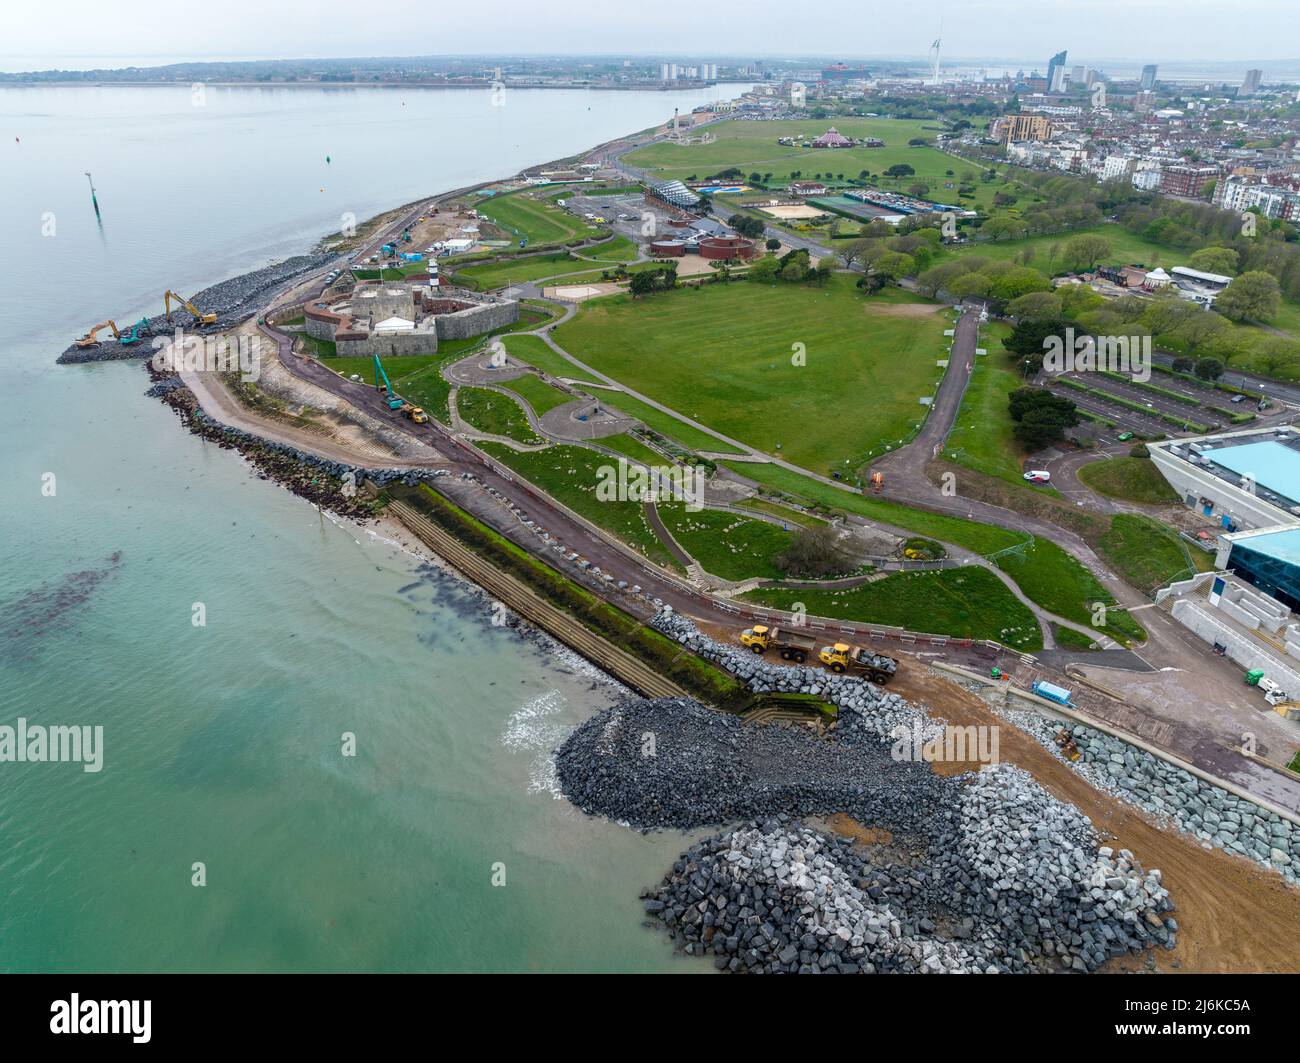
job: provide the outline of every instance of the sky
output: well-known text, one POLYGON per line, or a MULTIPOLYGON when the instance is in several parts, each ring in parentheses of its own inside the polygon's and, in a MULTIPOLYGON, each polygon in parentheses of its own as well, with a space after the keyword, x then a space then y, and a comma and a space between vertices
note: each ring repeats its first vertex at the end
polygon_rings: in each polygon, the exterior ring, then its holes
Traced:
POLYGON ((1067 47, 1072 61, 1284 60, 1300 57, 1300 4, 1293 0, 972 0, 914 5, 881 0, 714 0, 601 0, 568 4, 554 0, 482 0, 473 4, 439 3, 429 0, 221 0, 40 0, 7 4, 0 53, 1 69, 88 68, 123 64, 97 62, 101 57, 146 63, 209 58, 338 57, 467 54, 592 54, 773 57, 813 55, 834 58, 923 57, 942 26, 944 56, 1035 60, 1067 47), (26 58, 61 61, 32 64, 26 58))

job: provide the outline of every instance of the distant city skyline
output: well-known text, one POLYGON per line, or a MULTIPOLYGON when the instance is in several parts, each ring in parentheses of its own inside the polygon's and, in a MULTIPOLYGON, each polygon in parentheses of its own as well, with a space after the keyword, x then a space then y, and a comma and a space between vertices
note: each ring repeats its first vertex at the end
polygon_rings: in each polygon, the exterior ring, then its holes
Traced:
MULTIPOLYGON (((80 70, 105 65, 104 59, 140 56, 138 25, 149 25, 149 66, 175 60, 496 54, 653 56, 682 53, 682 28, 699 19, 699 6, 686 0, 664 0, 644 8, 604 7, 584 12, 580 34, 544 6, 522 0, 499 0, 491 6, 492 34, 484 36, 483 9, 434 8, 413 0, 389 0, 382 20, 353 0, 286 0, 270 5, 252 0, 227 0, 218 9, 189 0, 132 0, 129 10, 88 0, 50 0, 39 5, 16 5, 6 16, 3 69, 39 69, 21 64, 21 59, 59 56, 83 60, 80 70), (194 54, 195 39, 202 39, 205 53, 194 54)), ((718 43, 724 56, 924 60, 942 20, 945 62, 964 63, 999 56, 1013 39, 1018 57, 1038 56, 1041 67, 1060 49, 1099 65, 1134 40, 1148 43, 1151 55, 1129 54, 1125 61, 1139 64, 1234 60, 1266 68, 1271 63, 1300 66, 1295 54, 1300 18, 1290 0, 1240 0, 1231 6, 1205 0, 1057 0, 1049 6, 1030 0, 980 0, 917 11, 853 0, 824 0, 811 18, 779 0, 752 0, 718 43), (833 24, 842 53, 826 50, 826 28, 833 24)), ((694 33, 690 56, 709 54, 694 33)))

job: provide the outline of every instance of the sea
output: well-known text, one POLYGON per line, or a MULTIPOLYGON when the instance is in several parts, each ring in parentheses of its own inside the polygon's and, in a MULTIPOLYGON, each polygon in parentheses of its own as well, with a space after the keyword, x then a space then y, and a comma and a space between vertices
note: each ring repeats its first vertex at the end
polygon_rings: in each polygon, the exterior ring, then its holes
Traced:
POLYGON ((572 728, 613 702, 621 689, 583 660, 544 638, 492 623, 491 605, 475 587, 407 552, 373 528, 339 522, 256 474, 240 457, 186 433, 168 408, 144 394, 150 382, 139 361, 59 367, 54 358, 71 340, 108 316, 121 325, 160 312, 165 289, 188 293, 311 247, 350 213, 359 219, 430 194, 517 173, 742 91, 737 85, 683 92, 512 90, 495 100, 489 91, 339 87, 208 87, 199 95, 189 85, 0 87, 0 400, 0 727, 84 727, 102 735, 98 762, 0 762, 0 971, 709 971, 708 963, 674 956, 665 936, 645 926, 638 891, 657 882, 692 838, 670 833, 647 835, 583 815, 559 795, 550 754, 572 728))

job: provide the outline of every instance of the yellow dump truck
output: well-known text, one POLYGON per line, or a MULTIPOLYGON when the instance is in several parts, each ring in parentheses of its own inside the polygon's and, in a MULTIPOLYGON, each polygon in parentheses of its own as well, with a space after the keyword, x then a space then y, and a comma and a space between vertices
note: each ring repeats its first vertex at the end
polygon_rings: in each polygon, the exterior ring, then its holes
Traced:
POLYGON ((755 625, 741 632, 739 640, 755 654, 762 654, 771 648, 777 649, 783 659, 803 663, 815 651, 816 641, 812 636, 788 629, 778 628, 770 628, 764 625, 755 625))
POLYGON ((843 643, 837 643, 830 646, 823 647, 818 655, 820 661, 837 673, 844 673, 850 671, 861 674, 872 682, 883 685, 896 673, 898 663, 896 659, 875 653, 858 646, 853 646, 843 643))
POLYGON ((409 403, 404 403, 400 410, 401 414, 416 423, 426 423, 428 420, 428 416, 422 408, 409 403))

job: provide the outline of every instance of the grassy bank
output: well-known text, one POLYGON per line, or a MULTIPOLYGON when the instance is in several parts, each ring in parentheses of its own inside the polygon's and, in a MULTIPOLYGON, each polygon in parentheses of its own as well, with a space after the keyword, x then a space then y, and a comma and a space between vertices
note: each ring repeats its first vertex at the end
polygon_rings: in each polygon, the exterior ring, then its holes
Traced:
POLYGON ((996 576, 981 567, 937 571, 897 573, 863 586, 842 590, 760 588, 743 596, 747 601, 791 611, 800 602, 810 614, 899 627, 956 637, 995 640, 1016 649, 1031 652, 1042 648, 1041 631, 1032 613, 1012 595, 996 576))
POLYGON ((1148 458, 1122 457, 1091 462, 1078 469, 1078 478, 1091 489, 1109 497, 1144 504, 1160 504, 1180 501, 1177 494, 1148 458))

